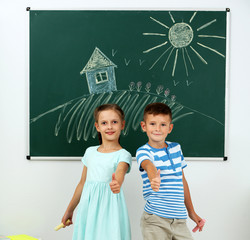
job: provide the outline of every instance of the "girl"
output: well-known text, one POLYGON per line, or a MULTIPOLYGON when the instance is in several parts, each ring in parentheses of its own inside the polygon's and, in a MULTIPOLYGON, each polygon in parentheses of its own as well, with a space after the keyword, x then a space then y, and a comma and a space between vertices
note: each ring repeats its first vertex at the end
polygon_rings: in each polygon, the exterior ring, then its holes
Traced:
POLYGON ((131 154, 121 147, 119 141, 121 130, 125 127, 124 114, 119 105, 113 104, 105 104, 96 108, 94 112, 95 126, 99 137, 100 145, 91 147, 86 150, 82 160, 84 166, 81 179, 76 189, 72 199, 62 219, 62 223, 67 226, 71 224, 74 210, 79 203, 73 235, 73 240, 130 240, 131 238, 129 219, 125 200, 121 186, 124 180, 125 174, 129 172, 132 161, 131 154), (65 222, 69 219, 68 223, 65 222))

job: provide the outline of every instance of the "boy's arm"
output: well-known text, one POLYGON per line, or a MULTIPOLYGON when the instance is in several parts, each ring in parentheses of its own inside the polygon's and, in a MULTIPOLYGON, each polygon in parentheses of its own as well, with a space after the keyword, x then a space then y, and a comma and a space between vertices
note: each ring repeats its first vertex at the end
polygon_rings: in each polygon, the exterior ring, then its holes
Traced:
POLYGON ((160 170, 157 171, 157 169, 154 165, 150 160, 144 160, 141 164, 141 166, 147 173, 149 180, 151 184, 151 188, 155 191, 159 191, 161 181, 160 176, 160 170))
POLYGON ((125 177, 126 172, 127 173, 129 166, 129 164, 125 162, 120 162, 117 167, 116 172, 112 174, 112 180, 110 184, 111 191, 114 193, 119 193, 125 177))
POLYGON ((203 227, 199 227, 199 223, 202 219, 196 213, 193 206, 189 189, 189 187, 184 174, 184 172, 182 169, 183 177, 183 181, 184 193, 185 205, 187 209, 189 217, 196 223, 200 230, 201 232, 203 227))
POLYGON ((66 226, 67 226, 73 223, 72 221, 73 213, 80 200, 84 184, 85 184, 87 172, 87 168, 88 167, 84 166, 82 173, 81 179, 76 188, 73 196, 62 219, 62 223, 66 226), (69 219, 71 221, 68 223, 65 222, 69 219))

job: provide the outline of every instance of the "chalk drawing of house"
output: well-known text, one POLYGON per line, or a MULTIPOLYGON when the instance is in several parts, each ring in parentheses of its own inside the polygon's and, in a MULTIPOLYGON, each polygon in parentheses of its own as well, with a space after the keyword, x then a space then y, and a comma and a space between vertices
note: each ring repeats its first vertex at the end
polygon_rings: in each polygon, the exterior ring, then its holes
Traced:
POLYGON ((88 62, 81 72, 80 73, 81 75, 86 74, 87 81, 90 94, 107 92, 116 91, 117 89, 116 85, 115 72, 114 68, 117 67, 115 64, 96 47, 90 58, 88 62))

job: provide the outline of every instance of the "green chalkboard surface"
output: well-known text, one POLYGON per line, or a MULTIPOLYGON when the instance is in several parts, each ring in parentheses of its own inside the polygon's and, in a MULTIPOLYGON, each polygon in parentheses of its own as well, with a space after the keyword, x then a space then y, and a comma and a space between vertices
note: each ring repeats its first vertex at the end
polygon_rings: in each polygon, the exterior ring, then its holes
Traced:
POLYGON ((214 157, 225 157, 225 125, 226 65, 227 11, 128 11, 114 10, 55 11, 49 10, 43 11, 29 10, 30 22, 30 120, 29 139, 29 157, 73 157, 82 156, 87 146, 98 145, 98 138, 94 127, 93 114, 95 107, 101 104, 110 102, 119 104, 124 110, 126 117, 126 125, 121 137, 121 145, 134 155, 137 148, 147 142, 147 138, 140 128, 144 106, 152 102, 163 102, 169 105, 173 112, 174 129, 168 137, 169 141, 180 143, 185 156, 197 158, 214 157))

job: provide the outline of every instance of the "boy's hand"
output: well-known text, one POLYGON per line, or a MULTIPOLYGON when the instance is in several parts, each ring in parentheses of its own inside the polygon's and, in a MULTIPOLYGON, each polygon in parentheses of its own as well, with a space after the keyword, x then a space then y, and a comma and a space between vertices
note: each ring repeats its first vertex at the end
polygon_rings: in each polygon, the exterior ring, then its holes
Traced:
POLYGON ((204 224, 201 223, 203 223, 202 220, 204 220, 200 217, 194 212, 190 213, 189 212, 189 216, 196 224, 197 229, 198 227, 197 231, 199 228, 199 232, 201 232, 203 230, 204 224))
POLYGON ((115 194, 119 193, 120 191, 120 185, 118 181, 117 181, 115 177, 115 173, 113 173, 112 176, 112 180, 110 184, 109 183, 111 191, 115 194))
POLYGON ((156 177, 151 180, 151 187, 153 191, 158 192, 160 187, 161 180, 160 175, 160 169, 158 169, 156 175, 156 177))
POLYGON ((206 219, 202 219, 192 231, 195 232, 199 229, 199 231, 203 231, 202 230, 204 226, 206 221, 204 220, 206 219))

